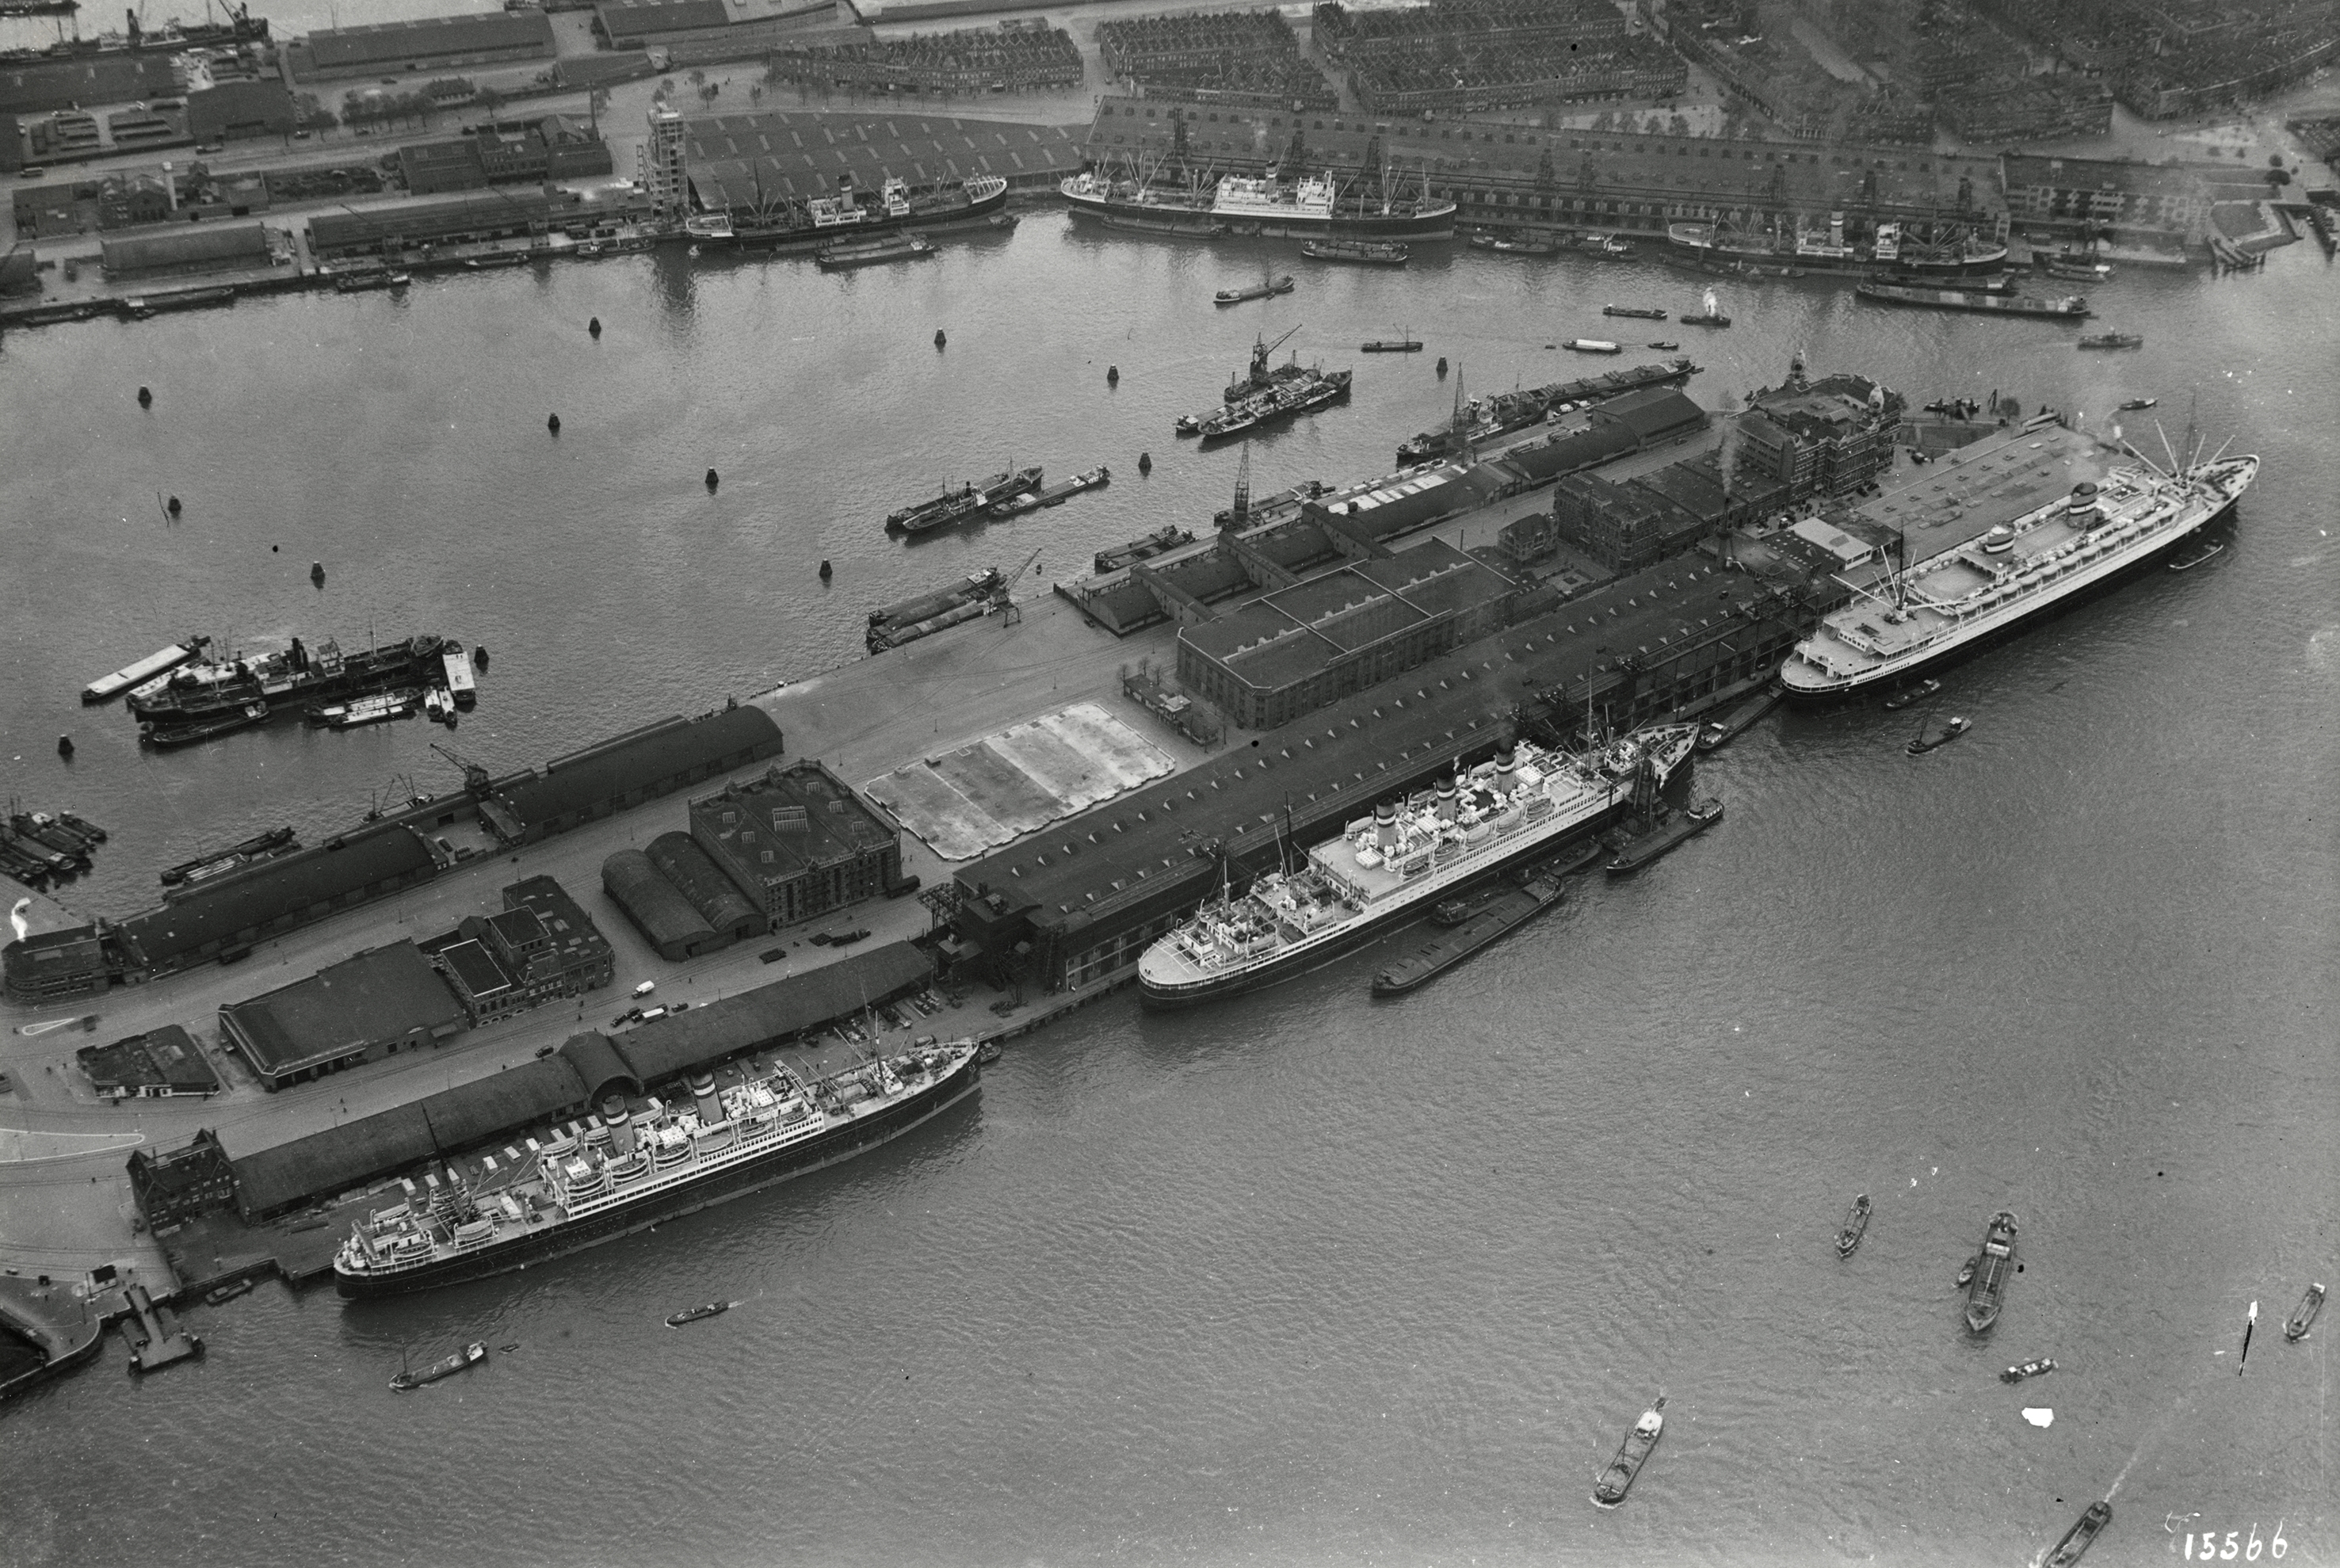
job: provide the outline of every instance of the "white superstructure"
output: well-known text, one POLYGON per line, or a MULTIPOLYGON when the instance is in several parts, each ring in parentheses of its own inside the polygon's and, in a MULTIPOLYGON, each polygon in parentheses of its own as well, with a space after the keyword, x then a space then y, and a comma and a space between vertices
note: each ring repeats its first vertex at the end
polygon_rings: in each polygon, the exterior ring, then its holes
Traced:
POLYGON ((1899 680, 2171 546, 2229 508, 2256 477, 2256 456, 2215 460, 2171 476, 2143 465, 2113 471, 2100 486, 2083 482, 2064 497, 1895 575, 1880 590, 1827 617, 1813 635, 1798 644, 1782 669, 1782 681, 1791 694, 1818 698, 1899 680))

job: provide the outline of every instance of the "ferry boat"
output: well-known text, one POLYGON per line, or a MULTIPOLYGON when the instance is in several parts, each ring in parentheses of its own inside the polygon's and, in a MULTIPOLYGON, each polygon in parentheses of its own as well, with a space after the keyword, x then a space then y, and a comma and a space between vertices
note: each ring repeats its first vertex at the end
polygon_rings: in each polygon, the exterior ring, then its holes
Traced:
POLYGON ((1427 908, 1453 891, 1573 835, 1600 828, 1631 801, 1636 784, 1646 778, 1661 788, 1692 751, 1696 729, 1682 724, 1645 729, 1581 757, 1525 741, 1431 789, 1423 789, 1348 823, 1340 836, 1305 850, 1300 867, 1261 875, 1240 897, 1226 891, 1145 949, 1138 966, 1142 997, 1155 1007, 1187 1006, 1268 986, 1331 959, 1394 919, 1427 908))
POLYGON ((721 1089, 706 1071, 688 1080, 689 1104, 668 1104, 652 1097, 638 1111, 612 1095, 600 1113, 525 1139, 526 1156, 509 1166, 487 1156, 475 1176, 425 1176, 426 1197, 409 1182, 410 1199, 357 1221, 333 1264, 339 1295, 348 1299, 387 1295, 490 1276, 570 1253, 864 1152, 923 1124, 977 1090, 979 1077, 976 1041, 927 1042, 809 1082, 784 1065, 721 1089))
POLYGON ((1423 194, 1413 199, 1341 190, 1330 173, 1284 181, 1272 169, 1264 176, 1226 175, 1206 191, 1153 185, 1090 170, 1062 180, 1058 190, 1076 217, 1101 219, 1119 228, 1145 219, 1147 232, 1181 234, 1394 239, 1451 235, 1456 204, 1423 194))
POLYGON ((2205 461, 2173 476, 2147 466, 2113 471, 2102 488, 2084 481, 2069 496, 1891 576, 1882 590, 1825 617, 1815 634, 1796 645, 1780 675, 1790 696, 1809 700, 1845 695, 1909 680, 2126 569, 2150 561, 2228 511, 2256 478, 2259 459, 2247 455, 2205 461))

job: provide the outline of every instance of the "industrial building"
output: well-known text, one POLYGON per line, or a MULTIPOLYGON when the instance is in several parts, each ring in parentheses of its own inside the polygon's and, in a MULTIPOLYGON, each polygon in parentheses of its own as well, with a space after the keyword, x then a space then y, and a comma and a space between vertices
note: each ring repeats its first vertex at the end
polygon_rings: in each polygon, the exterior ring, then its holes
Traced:
POLYGON ((411 21, 317 30, 285 50, 293 77, 304 82, 500 64, 550 57, 557 52, 550 18, 539 8, 426 18, 411 21))
POLYGON ((223 1037, 271 1091, 393 1054, 437 1044, 468 1027, 465 1007, 414 943, 399 942, 362 952, 312 977, 244 1002, 223 1005, 219 1010, 223 1037))
POLYGON ((1263 596, 1228 616, 1181 627, 1177 643, 1177 679, 1187 690, 1210 701, 1235 726, 1269 729, 1508 625, 1522 587, 1516 580, 1434 539, 1387 559, 1361 561, 1263 596))
POLYGON ((116 104, 175 95, 182 87, 170 54, 155 53, 122 53, 78 56, 57 60, 0 62, 0 114, 25 115, 73 108, 76 104, 116 104))
POLYGON ((1799 361, 1781 387, 1760 392, 1736 420, 1738 471, 1764 475, 1785 485, 1791 503, 1814 495, 1839 495, 1862 489, 1890 466, 1902 400, 1881 385, 1859 375, 1837 375, 1809 382, 1799 361))
POLYGON ((699 210, 732 213, 736 222, 749 223, 783 203, 834 196, 845 178, 859 190, 877 191, 888 178, 900 178, 915 190, 992 174, 1006 179, 1011 187, 1049 188, 1082 165, 1079 134, 1066 127, 909 114, 878 115, 768 111, 689 117, 677 127, 685 143, 689 184, 699 210))
POLYGON ((118 1099, 134 1097, 208 1097, 223 1087, 214 1071, 188 1031, 175 1025, 169 1025, 105 1045, 82 1047, 75 1054, 79 1068, 99 1096, 118 1099))
POLYGON ((320 259, 332 260, 368 255, 397 255, 409 249, 426 245, 467 243, 544 235, 561 224, 582 203, 577 193, 512 192, 457 195, 397 208, 354 212, 322 212, 309 219, 312 250, 320 259))
POLYGON ((484 188, 494 184, 553 182, 609 174, 615 166, 607 144, 580 122, 554 114, 536 121, 502 123, 479 127, 464 136, 436 142, 411 144, 399 148, 400 169, 409 191, 417 195, 484 188))
POLYGON ((787 769, 777 768, 689 803, 690 836, 775 928, 792 925, 890 891, 902 880, 898 832, 818 761, 800 761, 787 769))
POLYGON ((239 223, 201 224, 154 234, 105 237, 100 241, 101 265, 108 277, 175 275, 267 267, 273 253, 266 228, 257 221, 239 223))
POLYGON ((728 929, 719 935, 706 917, 640 849, 626 849, 605 858, 602 868, 603 888, 659 956, 670 962, 721 949, 738 939, 738 934, 728 929))
POLYGON ((783 737, 773 719, 761 709, 740 705, 690 719, 674 716, 550 762, 542 774, 506 782, 481 804, 481 817, 501 840, 513 845, 532 842, 711 778, 781 754, 783 737))
POLYGON ((570 997, 610 984, 614 978, 614 951, 586 912, 550 876, 537 876, 503 888, 503 909, 491 915, 467 917, 457 928, 456 939, 439 947, 434 958, 473 1027, 530 1008, 555 997, 570 997))
POLYGON ((298 127, 297 109, 291 90, 279 79, 222 82, 186 96, 186 130, 200 144, 253 137, 287 135, 298 127))

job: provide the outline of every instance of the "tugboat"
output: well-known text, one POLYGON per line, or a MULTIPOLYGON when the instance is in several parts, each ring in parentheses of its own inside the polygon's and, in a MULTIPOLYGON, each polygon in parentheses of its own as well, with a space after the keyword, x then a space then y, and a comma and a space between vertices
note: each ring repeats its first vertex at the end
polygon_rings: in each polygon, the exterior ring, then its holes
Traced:
POLYGON ((1647 345, 1651 349, 1661 352, 1672 352, 1680 349, 1680 342, 1671 340, 1651 340, 1647 345))
POLYGON ((1977 1335, 1988 1331, 2000 1313, 2004 1290, 2014 1270, 2017 1220, 2010 1211, 2000 1210, 1992 1216, 1984 1245, 1970 1283, 1964 1315, 1968 1328, 1977 1335))
POLYGON ((2286 1341, 2296 1343, 2307 1335, 2324 1302, 2326 1288, 2320 1283, 2311 1284, 2298 1306, 2286 1320, 2284 1331, 2286 1341))
POLYGON ((1948 743, 1962 735, 1969 728, 1968 721, 1962 717, 1954 716, 1948 719, 1940 734, 1929 738, 1925 732, 1926 727, 1922 720, 1919 734, 1909 742, 1905 748, 1907 754, 1913 757, 1922 755, 1948 743))
POLYGON ((1849 1258, 1860 1244, 1869 1221, 1872 1210, 1871 1198, 1865 1193, 1858 1196, 1849 1209, 1836 1237, 1836 1246, 1839 1258, 1849 1258))
POLYGON ((1898 691, 1884 700, 1883 707, 1889 710, 1899 710, 1932 696, 1940 690, 1939 680, 1928 679, 1919 683, 1898 691))
POLYGON ((390 1387, 396 1392, 408 1392, 452 1375, 485 1359, 488 1353, 484 1342, 471 1342, 461 1350, 450 1355, 418 1371, 403 1370, 390 1380, 390 1387))
POLYGON ((2056 1369, 2057 1364, 2051 1358, 2043 1357, 2032 1359, 2008 1368, 1999 1374, 2002 1383, 2013 1384, 2056 1369))
POLYGON ((676 1328, 720 1315, 729 1309, 731 1303, 724 1300, 704 1304, 667 1316, 663 1321, 670 1328, 676 1328))
POLYGON ((2091 1503, 2081 1517, 2053 1547, 2042 1563, 2042 1568, 2071 1568, 2109 1523, 2112 1512, 2109 1503, 2100 1500, 2091 1503))
POLYGON ((1712 289, 1704 292, 1700 313, 1685 313, 1679 318, 1681 323, 1725 328, 1731 324, 1731 318, 1719 311, 1717 298, 1712 289))
POLYGON ((1591 1499, 1597 1507, 1609 1510, 1621 1504, 1641 1467, 1659 1439, 1662 1429, 1662 1410, 1668 1399, 1661 1394, 1652 1407, 1643 1413, 1627 1435, 1616 1456, 1597 1479, 1591 1499))
POLYGON ((2083 336, 2077 340, 2077 347, 2084 350, 2118 350, 2140 348, 2145 341, 2141 335, 2108 332, 2102 333, 2083 336))

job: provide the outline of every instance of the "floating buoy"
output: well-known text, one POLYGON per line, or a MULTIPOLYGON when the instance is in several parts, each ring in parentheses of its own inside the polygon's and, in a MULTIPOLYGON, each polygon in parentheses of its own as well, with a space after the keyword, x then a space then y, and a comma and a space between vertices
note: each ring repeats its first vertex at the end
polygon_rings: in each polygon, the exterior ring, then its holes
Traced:
POLYGON ((1117 385, 1119 374, 1116 365, 1109 365, 1106 379, 1109 386, 1117 385))
POLYGON ((1138 463, 1138 469, 1142 475, 1150 474, 1152 463, 1149 452, 1142 452, 1138 463))
POLYGON ((136 396, 141 408, 150 407, 154 400, 151 391, 148 387, 142 385, 138 390, 136 396))
POLYGON ((312 561, 310 576, 313 584, 322 587, 326 574, 321 561, 312 561))
POLYGON ((602 325, 597 315, 590 320, 589 326, 589 332, 591 336, 597 338, 602 334, 602 325))
POLYGON ((1448 360, 1443 355, 1436 362, 1436 375, 1443 380, 1448 373, 1449 370, 1448 360))
POLYGON ((74 754, 74 743, 69 735, 60 736, 56 744, 59 756, 69 759, 74 754))
POLYGON ((705 477, 705 487, 711 494, 718 490, 719 483, 719 477, 718 472, 715 469, 711 468, 707 471, 705 477))
POLYGON ((281 551, 281 546, 277 545, 272 545, 272 553, 276 553, 281 551))
POLYGON ((934 345, 938 350, 945 348, 947 342, 946 332, 941 329, 937 329, 934 337, 934 345))
POLYGON ((182 503, 179 497, 173 495, 167 500, 166 510, 169 515, 175 519, 181 515, 183 509, 182 503))
POLYGON ((830 579, 832 575, 832 567, 830 562, 827 558, 821 561, 818 572, 819 577, 825 581, 830 579))
POLYGON ((561 423, 557 412, 548 416, 547 425, 548 431, 553 435, 557 436, 560 432, 561 423))

